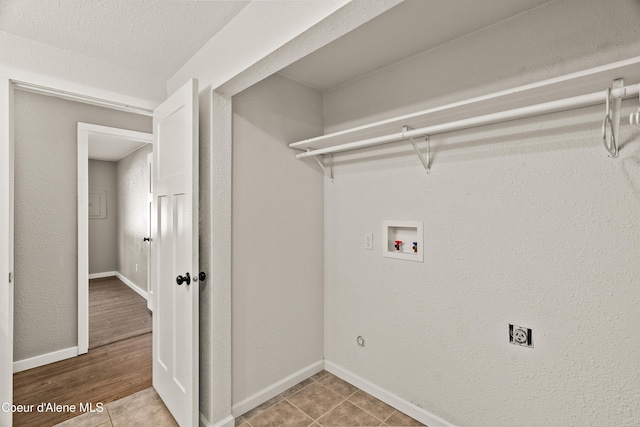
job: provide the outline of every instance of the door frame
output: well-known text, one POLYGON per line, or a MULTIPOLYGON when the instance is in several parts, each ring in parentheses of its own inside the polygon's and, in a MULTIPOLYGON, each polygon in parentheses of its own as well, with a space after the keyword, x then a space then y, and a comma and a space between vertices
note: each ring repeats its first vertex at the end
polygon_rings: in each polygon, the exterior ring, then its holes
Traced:
POLYGON ((147 237, 149 240, 149 249, 147 252, 147 281, 146 285, 147 299, 147 308, 153 312, 153 305, 154 291, 152 288, 151 271, 152 249, 153 245, 151 240, 152 230, 153 200, 153 152, 147 155, 147 165, 148 191, 147 199, 148 211, 148 218, 147 237))
MULTIPOLYGON (((14 190, 13 175, 13 88, 10 80, 6 78, 0 78, 0 278, 0 341, 0 402, 12 402, 13 374, 13 281, 13 252, 14 248, 13 223, 14 206, 13 199, 14 190)), ((0 426, 4 427, 12 425, 12 413, 0 411, 0 426)))
POLYGON ((77 128, 77 176, 78 218, 78 355, 87 353, 89 344, 89 226, 88 209, 89 205, 88 194, 89 189, 88 180, 88 145, 90 135, 103 135, 153 144, 153 134, 79 122, 77 128))

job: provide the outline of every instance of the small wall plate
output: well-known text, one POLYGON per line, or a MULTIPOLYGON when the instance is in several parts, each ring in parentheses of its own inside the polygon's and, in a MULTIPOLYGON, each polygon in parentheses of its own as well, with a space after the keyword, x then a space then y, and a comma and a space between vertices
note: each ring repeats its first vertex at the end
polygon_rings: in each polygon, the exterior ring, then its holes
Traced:
POLYGON ((509 324, 509 339, 511 344, 518 345, 533 348, 532 333, 532 329, 512 324, 509 324))

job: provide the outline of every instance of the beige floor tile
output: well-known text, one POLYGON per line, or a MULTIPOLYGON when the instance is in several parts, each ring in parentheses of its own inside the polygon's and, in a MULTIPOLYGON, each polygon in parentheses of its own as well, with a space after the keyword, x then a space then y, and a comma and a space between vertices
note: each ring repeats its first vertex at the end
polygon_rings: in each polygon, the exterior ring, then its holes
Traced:
POLYGON ((250 420, 255 417, 259 415, 275 405, 276 404, 283 400, 282 396, 278 395, 255 408, 249 411, 242 415, 246 420, 250 420))
POLYGON ((155 390, 151 387, 137 393, 107 404, 106 407, 112 419, 133 411, 149 404, 161 401, 155 390))
POLYGON ((347 426, 352 427, 378 427, 381 422, 371 415, 347 401, 346 401, 317 420, 320 425, 326 427, 343 427, 347 426))
POLYGON ((343 397, 330 390, 318 382, 313 383, 299 392, 286 399, 313 419, 317 419, 318 418, 336 406, 345 399, 343 397))
POLYGON ((161 401, 147 405, 128 413, 126 413, 116 418, 112 418, 113 427, 147 426, 162 427, 177 427, 177 424, 168 410, 161 401))
POLYGON ((396 410, 385 403, 361 390, 359 390, 349 397, 349 401, 377 418, 381 421, 384 421, 396 410))
POLYGON ((242 416, 235 418, 235 426, 238 427, 242 426, 242 425, 247 423, 247 420, 242 416))
POLYGON ((95 427, 110 421, 109 415, 105 409, 103 412, 88 412, 78 416, 65 421, 56 425, 56 427, 95 427))
POLYGON ((100 425, 97 427, 113 427, 113 425, 111 421, 108 422, 100 425))
POLYGON ((423 426, 425 425, 416 420, 399 411, 395 411, 385 422, 388 426, 393 427, 408 427, 423 426))
POLYGON ((261 414, 253 418, 249 421, 252 427, 307 427, 313 423, 313 420, 286 400, 282 401, 261 414))
POLYGON ((311 378, 307 378, 307 379, 295 385, 279 395, 285 398, 286 398, 298 392, 311 384, 315 383, 315 381, 311 378))
POLYGON ((316 381, 327 375, 329 372, 325 370, 323 370, 319 372, 311 377, 311 379, 316 380, 316 381))
POLYGON ((317 381, 343 397, 348 397, 352 394, 358 390, 358 388, 352 385, 330 373, 327 374, 317 381))

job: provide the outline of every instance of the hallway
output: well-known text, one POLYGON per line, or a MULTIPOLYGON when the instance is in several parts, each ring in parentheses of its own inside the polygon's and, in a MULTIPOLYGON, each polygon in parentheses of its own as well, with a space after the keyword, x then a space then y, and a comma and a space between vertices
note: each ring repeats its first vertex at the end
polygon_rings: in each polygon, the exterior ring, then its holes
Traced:
POLYGON ((38 405, 43 402, 64 405, 75 405, 76 412, 46 412, 14 413, 14 426, 51 426, 79 415, 79 404, 93 403, 94 409, 97 403, 106 404, 151 387, 152 383, 152 335, 149 333, 90 350, 87 354, 14 374, 14 404, 27 405, 38 405))
POLYGON ((97 403, 107 404, 151 387, 152 379, 152 351, 151 314, 146 306, 146 300, 137 294, 115 276, 90 280, 89 292, 90 322, 89 353, 14 374, 14 405, 35 405, 34 412, 14 413, 14 426, 50 426, 81 415, 80 404, 92 403, 94 409, 97 403), (75 405, 75 411, 64 409, 60 412, 38 411, 37 404, 48 403, 63 405, 75 405))

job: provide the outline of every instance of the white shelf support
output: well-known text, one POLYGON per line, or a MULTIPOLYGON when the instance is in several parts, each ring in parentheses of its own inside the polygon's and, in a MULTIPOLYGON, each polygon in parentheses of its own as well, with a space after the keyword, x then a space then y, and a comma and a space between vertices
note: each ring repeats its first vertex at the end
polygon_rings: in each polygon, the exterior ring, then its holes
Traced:
MULTIPOLYGON (((410 130, 360 140, 356 140, 324 148, 312 149, 296 155, 298 159, 302 158, 347 151, 396 142, 410 138, 444 133, 512 120, 531 117, 583 107, 596 105, 607 101, 607 92, 599 91, 596 92, 539 104, 472 117, 410 130)), ((617 88, 610 91, 612 97, 622 99, 637 95, 640 89, 639 84, 617 88)))
MULTIPOLYGON (((637 111, 635 113, 631 113, 629 119, 630 124, 636 127, 640 128, 640 106, 637 111)), ((640 85, 639 83, 639 88, 638 93, 639 91, 638 98, 639 103, 640 101, 640 85)))
MULTIPOLYGON (((333 154, 331 154, 330 159, 330 165, 329 169, 326 168, 324 164, 324 156, 322 156, 322 160, 320 160, 317 155, 313 157, 314 159, 318 164, 324 172, 325 174, 329 176, 331 182, 334 182, 333 167, 333 154)), ((307 149, 308 152, 311 149, 307 149)))
MULTIPOLYGON (((423 155, 413 137, 407 137, 410 141, 428 175, 430 172, 430 164, 431 160, 430 151, 430 138, 427 134, 425 138, 427 145, 427 158, 425 159, 424 155, 423 155)), ((403 137, 408 130, 415 130, 409 126, 403 126, 402 131, 403 137)))
POLYGON ((617 79, 612 82, 612 87, 607 89, 605 98, 606 112, 602 127, 602 133, 603 143, 608 153, 610 158, 617 158, 619 153, 619 148, 618 146, 621 112, 622 97, 618 96, 612 96, 613 92, 614 91, 624 87, 624 79, 617 79), (609 129, 609 134, 607 138, 607 126, 609 129))
MULTIPOLYGON (((427 155, 418 149, 418 144, 413 139, 509 121, 608 103, 602 127, 603 143, 611 158, 618 155, 620 105, 622 100, 640 96, 640 56, 505 90, 378 121, 291 143, 290 148, 303 151, 296 154, 297 159, 343 152, 410 140, 424 167, 429 173, 431 164, 429 142, 427 138, 427 155), (633 85, 624 86, 624 81, 635 81, 633 85), (470 117, 471 111, 478 115, 470 117)), ((640 108, 629 116, 630 124, 640 128, 640 108)))

